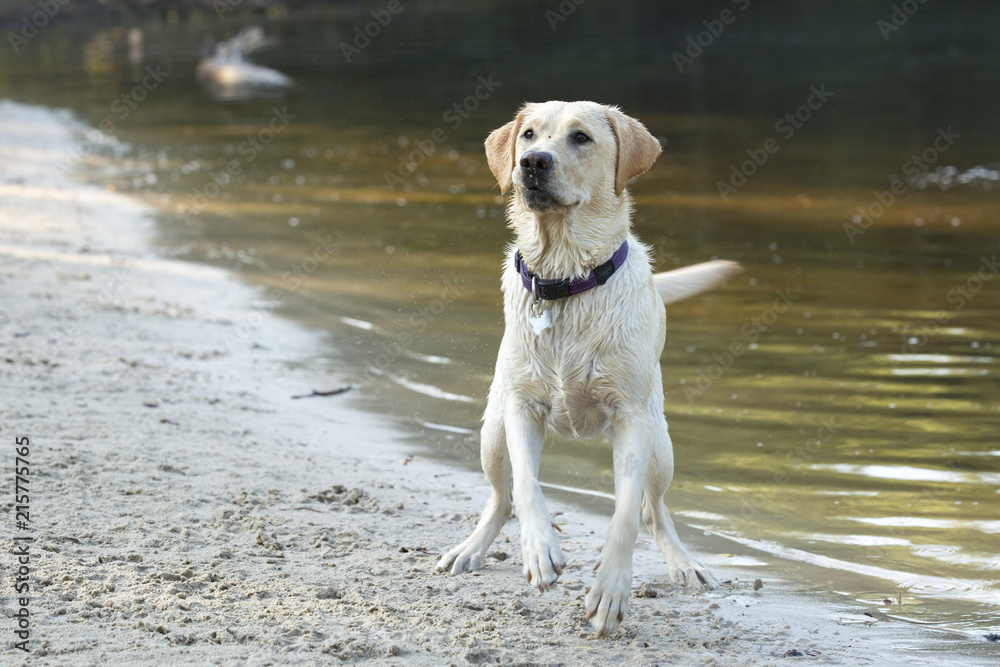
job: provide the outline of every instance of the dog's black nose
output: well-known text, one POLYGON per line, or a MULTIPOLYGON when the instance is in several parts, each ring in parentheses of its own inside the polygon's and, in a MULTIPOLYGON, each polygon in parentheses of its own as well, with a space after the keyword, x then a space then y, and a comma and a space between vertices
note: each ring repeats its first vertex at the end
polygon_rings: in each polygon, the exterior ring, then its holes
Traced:
POLYGON ((552 155, 546 152, 534 151, 529 151, 522 155, 519 163, 522 169, 527 169, 532 172, 537 172, 547 170, 552 166, 553 160, 552 155))

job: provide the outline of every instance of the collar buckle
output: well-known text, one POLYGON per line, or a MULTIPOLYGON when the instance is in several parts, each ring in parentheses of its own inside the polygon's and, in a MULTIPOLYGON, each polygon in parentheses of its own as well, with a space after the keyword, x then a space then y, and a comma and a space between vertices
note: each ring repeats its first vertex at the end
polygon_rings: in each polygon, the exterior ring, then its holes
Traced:
POLYGON ((594 268, 586 278, 571 280, 567 278, 561 279, 548 279, 540 278, 529 270, 520 252, 516 251, 514 258, 515 269, 520 275, 523 287, 531 293, 534 302, 533 306, 536 310, 540 310, 542 301, 566 298, 606 283, 617 270, 621 267, 628 255, 628 243, 626 239, 608 261, 594 268))

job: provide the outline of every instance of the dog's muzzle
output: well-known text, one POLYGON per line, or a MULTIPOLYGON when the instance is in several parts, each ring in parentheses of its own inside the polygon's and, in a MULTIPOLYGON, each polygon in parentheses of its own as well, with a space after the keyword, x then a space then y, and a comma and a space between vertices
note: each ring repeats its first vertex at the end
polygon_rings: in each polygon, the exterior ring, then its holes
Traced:
POLYGON ((523 154, 519 162, 524 199, 530 209, 536 211, 544 211, 562 204, 549 191, 547 186, 554 160, 550 153, 539 151, 529 151, 523 154))

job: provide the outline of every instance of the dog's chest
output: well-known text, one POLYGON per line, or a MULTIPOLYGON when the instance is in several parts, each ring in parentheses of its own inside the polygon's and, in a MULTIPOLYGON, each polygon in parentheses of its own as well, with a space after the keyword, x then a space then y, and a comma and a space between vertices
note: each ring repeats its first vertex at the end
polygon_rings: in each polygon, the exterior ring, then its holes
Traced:
POLYGON ((551 398, 551 410, 549 414, 549 424, 552 429, 561 436, 567 438, 592 438, 604 432, 609 423, 610 411, 604 406, 577 393, 563 391, 555 393, 551 398))
POLYGON ((595 338, 587 338, 573 326, 568 328, 555 316, 553 329, 545 331, 539 336, 532 335, 525 340, 528 345, 527 356, 532 371, 530 381, 539 401, 548 407, 549 423, 556 432, 565 437, 594 437, 606 428, 613 406, 620 395, 618 388, 619 383, 612 369, 607 368, 607 356, 601 352, 595 338))
POLYGON ((544 307, 551 320, 551 327, 535 334, 529 320, 538 314, 532 307, 531 293, 523 288, 519 275, 510 266, 505 276, 505 335, 497 365, 501 368, 499 390, 519 403, 532 404, 546 415, 550 427, 562 436, 589 438, 601 434, 620 410, 642 409, 650 390, 653 370, 658 361, 658 349, 653 352, 655 336, 662 336, 663 309, 650 283, 646 291, 630 273, 643 267, 638 256, 632 259, 604 285, 570 297, 547 302, 544 307))

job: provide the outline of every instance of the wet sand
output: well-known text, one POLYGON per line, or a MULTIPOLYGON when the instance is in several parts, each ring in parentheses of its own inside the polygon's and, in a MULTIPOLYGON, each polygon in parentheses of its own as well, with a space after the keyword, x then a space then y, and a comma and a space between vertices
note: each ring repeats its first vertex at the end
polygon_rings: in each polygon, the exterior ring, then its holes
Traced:
POLYGON ((410 457, 404 437, 376 415, 350 410, 339 397, 295 399, 290 396, 338 387, 343 379, 310 367, 310 353, 323 343, 318 336, 269 314, 266 294, 219 270, 158 257, 151 251, 152 211, 130 199, 79 181, 65 165, 84 130, 66 114, 0 101, 0 398, 7 479, 13 479, 14 437, 30 437, 30 526, 16 531, 10 494, 4 496, 3 571, 14 568, 14 537, 30 536, 30 654, 10 648, 18 600, 4 594, 5 654, 19 664, 338 664, 342 662, 395 665, 487 664, 766 665, 798 660, 836 665, 893 664, 988 664, 976 642, 861 616, 861 608, 772 579, 754 591, 752 570, 721 554, 698 554, 727 585, 699 596, 671 588, 666 567, 646 537, 641 538, 635 562, 632 607, 619 634, 596 640, 582 612, 607 519, 552 499, 569 565, 556 588, 542 595, 521 578, 516 518, 503 530, 483 571, 455 578, 432 572, 437 556, 470 532, 489 491, 483 476, 410 457))

